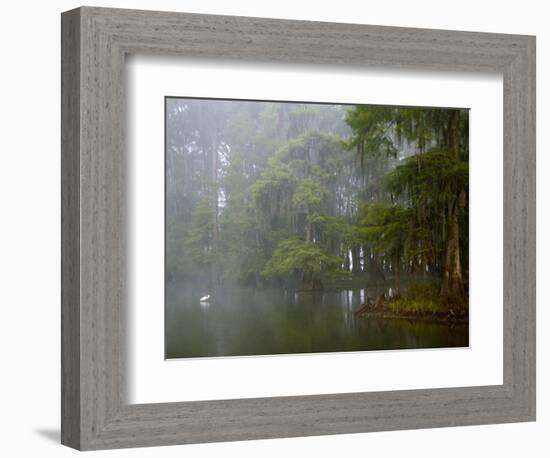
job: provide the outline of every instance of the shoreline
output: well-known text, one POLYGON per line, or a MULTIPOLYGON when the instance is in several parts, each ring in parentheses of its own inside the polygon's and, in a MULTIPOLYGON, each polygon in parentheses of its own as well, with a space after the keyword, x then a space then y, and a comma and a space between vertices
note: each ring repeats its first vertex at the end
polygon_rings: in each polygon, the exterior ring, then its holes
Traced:
POLYGON ((402 319, 412 321, 416 321, 433 322, 445 324, 469 324, 469 314, 456 314, 452 316, 445 312, 433 313, 421 313, 405 312, 401 313, 385 310, 373 311, 366 311, 359 313, 355 312, 355 315, 360 318, 396 319, 402 319))

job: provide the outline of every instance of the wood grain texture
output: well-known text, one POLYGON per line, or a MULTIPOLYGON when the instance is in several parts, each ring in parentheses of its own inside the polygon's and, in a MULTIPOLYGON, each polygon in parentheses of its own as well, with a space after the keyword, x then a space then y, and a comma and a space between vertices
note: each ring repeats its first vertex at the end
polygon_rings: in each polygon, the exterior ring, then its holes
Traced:
POLYGON ((62 246, 63 443, 80 450, 406 429, 534 420, 535 416, 535 38, 525 36, 250 18, 83 7, 62 15, 62 173, 62 246), (128 53, 177 55, 187 57, 324 65, 394 67, 456 71, 500 72, 504 79, 504 385, 494 386, 246 399, 157 404, 129 405, 126 400, 125 340, 127 303, 126 288, 126 175, 124 58, 128 53))
POLYGON ((61 106, 62 125, 61 140, 61 236, 62 240, 61 247, 62 266, 61 275, 62 324, 61 329, 61 408, 62 412, 61 435, 62 443, 78 448, 80 444, 80 341, 79 337, 80 315, 79 247, 80 233, 79 195, 80 169, 79 162, 80 140, 80 73, 79 69, 80 57, 80 16, 78 11, 72 11, 65 14, 62 22, 61 37, 61 91, 62 95, 61 106))

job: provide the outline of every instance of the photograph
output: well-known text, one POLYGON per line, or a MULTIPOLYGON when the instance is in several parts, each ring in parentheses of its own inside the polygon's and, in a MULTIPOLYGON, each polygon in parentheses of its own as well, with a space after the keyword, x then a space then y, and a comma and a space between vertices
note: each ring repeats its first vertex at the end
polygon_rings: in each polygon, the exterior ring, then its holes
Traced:
POLYGON ((465 108, 391 106, 193 98, 165 96, 165 359, 461 347, 469 347, 468 267, 469 251, 468 183, 469 171, 469 110, 465 108))

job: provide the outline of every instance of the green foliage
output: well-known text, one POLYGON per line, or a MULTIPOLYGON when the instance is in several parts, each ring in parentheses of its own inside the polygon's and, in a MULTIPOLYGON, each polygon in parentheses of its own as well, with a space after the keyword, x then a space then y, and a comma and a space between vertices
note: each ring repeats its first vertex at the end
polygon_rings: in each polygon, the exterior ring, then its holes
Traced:
POLYGON ((283 145, 269 161, 266 169, 250 188, 254 211, 257 215, 260 227, 266 232, 276 232, 286 228, 289 234, 305 239, 309 236, 308 242, 323 236, 320 231, 323 220, 329 210, 331 181, 339 165, 338 159, 341 148, 340 141, 333 136, 320 134, 315 132, 309 132, 283 145))
POLYGON ((207 266, 213 259, 214 254, 213 245, 213 240, 214 220, 212 211, 207 202, 203 201, 192 211, 192 223, 189 233, 185 239, 184 248, 186 254, 191 261, 198 264, 202 267, 207 266))
POLYGON ((360 209, 359 224, 356 230, 357 236, 361 239, 371 243, 379 253, 392 257, 399 257, 403 252, 409 236, 410 222, 413 212, 411 209, 401 207, 397 205, 389 205, 378 203, 374 203, 362 202, 360 209))
POLYGON ((429 206, 446 204, 449 198, 456 195, 457 191, 467 187, 468 179, 468 161, 457 158, 448 151, 432 150, 425 153, 414 155, 407 158, 391 172, 386 176, 385 185, 388 190, 398 196, 406 193, 414 205, 420 205, 429 206))
POLYGON ((396 109, 395 116, 395 126, 394 131, 397 141, 404 142, 414 145, 419 153, 432 149, 444 149, 449 151, 458 146, 461 154, 467 157, 468 147, 468 110, 456 110, 444 108, 434 108, 404 107, 396 109), (458 115, 459 124, 458 127, 458 138, 453 138, 452 130, 453 116, 458 115), (454 140, 458 140, 459 145, 454 145, 454 140))
POLYGON ((326 238, 334 241, 343 243, 346 245, 351 245, 359 243, 360 241, 357 236, 356 227, 351 221, 350 218, 344 217, 325 215, 318 213, 312 213, 309 217, 310 220, 317 225, 322 233, 326 238))
POLYGON ((279 277, 296 273, 316 274, 321 272, 334 273, 339 271, 341 262, 341 258, 329 254, 319 246, 296 239, 289 239, 279 242, 271 258, 266 264, 261 273, 263 277, 279 277))
POLYGON ((305 178, 298 182, 294 193, 292 197, 292 205, 299 211, 303 211, 308 213, 311 211, 320 209, 327 195, 326 187, 324 187, 320 181, 305 178))
POLYGON ((421 108, 406 107, 398 110, 395 128, 396 137, 400 140, 405 140, 416 145, 421 153, 425 151, 429 145, 433 144, 437 133, 437 128, 439 124, 438 116, 441 111, 436 109, 428 110, 421 108))
MULTIPOLYGON (((439 256, 440 264, 444 262, 445 247, 447 242, 446 238, 449 210, 464 193, 468 186, 468 162, 446 150, 432 150, 405 158, 395 169, 386 175, 384 186, 395 198, 400 200, 410 210, 410 214, 405 251, 409 259, 419 259, 424 264, 435 264, 439 256)), ((464 228, 462 237, 467 237, 467 228, 464 228)))
POLYGON ((257 238, 258 230, 255 218, 248 212, 246 207, 235 207, 233 212, 223 212, 220 223, 220 229, 223 235, 220 255, 223 262, 223 268, 226 278, 230 280, 238 280, 252 275, 260 270, 265 262, 265 256, 259 245, 257 238))
POLYGON ((386 157, 391 156, 395 157, 397 153, 397 149, 392 137, 398 111, 396 108, 380 106, 364 106, 360 105, 349 111, 346 117, 346 121, 353 131, 352 135, 346 143, 347 149, 357 149, 360 155, 362 161, 365 155, 373 157, 386 157))
POLYGON ((289 206, 289 201, 293 192, 296 182, 296 178, 293 174, 292 168, 290 164, 284 163, 273 157, 269 162, 268 167, 250 188, 250 193, 256 209, 261 210, 260 214, 272 216, 285 211, 289 206))

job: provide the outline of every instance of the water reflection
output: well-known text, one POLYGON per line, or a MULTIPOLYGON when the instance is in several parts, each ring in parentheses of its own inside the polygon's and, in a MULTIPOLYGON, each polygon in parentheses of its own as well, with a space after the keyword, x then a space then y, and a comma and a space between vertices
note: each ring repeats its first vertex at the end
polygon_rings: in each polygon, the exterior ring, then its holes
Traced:
POLYGON ((353 312, 368 299, 388 290, 384 287, 353 290, 306 293, 287 292, 280 290, 227 290, 213 295, 209 302, 199 302, 201 294, 181 285, 168 284, 166 294, 166 355, 170 358, 324 352, 377 350, 468 346, 468 326, 397 320, 356 317, 353 312))

